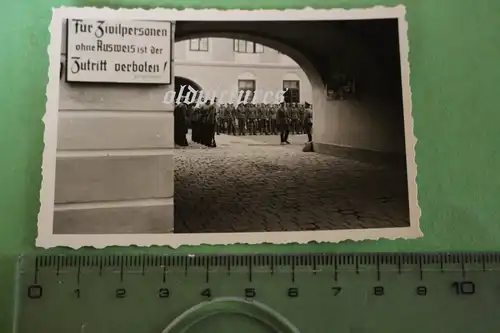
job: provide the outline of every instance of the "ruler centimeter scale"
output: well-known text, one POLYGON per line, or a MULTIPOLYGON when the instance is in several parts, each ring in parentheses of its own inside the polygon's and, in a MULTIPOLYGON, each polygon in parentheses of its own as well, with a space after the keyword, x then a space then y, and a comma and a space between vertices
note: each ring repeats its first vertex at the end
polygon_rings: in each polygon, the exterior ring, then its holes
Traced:
POLYGON ((370 332, 474 332, 494 332, 500 330, 500 253, 371 253, 367 254, 269 254, 223 255, 40 255, 24 256, 19 260, 17 285, 14 333, 36 333, 40 332, 63 333, 152 333, 299 332, 303 333, 370 332))

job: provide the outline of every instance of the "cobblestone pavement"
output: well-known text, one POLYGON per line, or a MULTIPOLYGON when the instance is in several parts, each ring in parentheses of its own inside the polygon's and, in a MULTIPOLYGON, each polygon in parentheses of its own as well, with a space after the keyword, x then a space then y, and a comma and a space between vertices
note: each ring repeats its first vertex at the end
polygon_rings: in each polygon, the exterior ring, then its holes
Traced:
POLYGON ((409 226, 406 174, 397 170, 319 154, 301 152, 306 136, 291 136, 292 145, 280 146, 278 136, 235 136, 220 135, 216 137, 218 147, 210 149, 194 143, 189 147, 176 150, 175 203, 175 229, 176 233, 322 230, 409 226))

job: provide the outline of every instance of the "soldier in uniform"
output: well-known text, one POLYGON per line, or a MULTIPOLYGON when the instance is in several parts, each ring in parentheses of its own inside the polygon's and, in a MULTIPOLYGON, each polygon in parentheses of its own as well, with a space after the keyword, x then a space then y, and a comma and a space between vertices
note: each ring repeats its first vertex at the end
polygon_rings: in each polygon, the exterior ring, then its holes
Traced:
POLYGON ((209 147, 216 147, 215 135, 217 130, 217 108, 216 99, 213 100, 216 101, 212 104, 211 105, 209 100, 208 103, 209 106, 208 108, 207 125, 207 136, 206 145, 209 147))
POLYGON ((237 107, 237 111, 238 129, 238 134, 242 136, 246 135, 245 134, 246 116, 246 109, 244 104, 240 103, 237 107))
POLYGON ((273 135, 279 134, 278 133, 277 125, 276 120, 277 110, 277 106, 278 105, 274 104, 270 106, 270 130, 273 135))
POLYGON ((226 114, 227 110, 227 104, 221 104, 219 106, 218 121, 219 135, 220 133, 227 134, 226 114))
POLYGON ((199 110, 194 103, 191 103, 190 105, 192 109, 191 118, 191 127, 192 131, 191 136, 191 140, 194 142, 199 143, 199 134, 200 126, 199 122, 200 118, 200 114, 199 110))
POLYGON ((299 124, 298 123, 299 128, 298 129, 298 133, 301 134, 306 133, 303 121, 302 121, 306 115, 306 114, 305 106, 301 104, 301 105, 298 106, 299 124))
POLYGON ((248 131, 250 135, 256 135, 256 127, 257 113, 257 109, 255 105, 253 104, 248 104, 247 108, 247 112, 248 118, 247 117, 248 127, 248 131))
POLYGON ((255 133, 257 133, 258 132, 260 136, 263 132, 262 124, 263 114, 263 108, 261 103, 258 103, 254 105, 255 115, 255 133))
POLYGON ((227 130, 226 134, 236 135, 235 124, 235 115, 236 117, 235 111, 236 111, 233 104, 229 103, 226 107, 225 109, 224 116, 225 127, 227 130))
POLYGON ((297 134, 299 121, 298 111, 295 103, 291 103, 288 107, 291 121, 290 128, 292 134, 297 134))
POLYGON ((244 109, 245 117, 245 123, 246 133, 248 133, 248 135, 252 135, 252 129, 250 123, 250 112, 249 105, 248 103, 243 105, 244 109))
POLYGON ((280 133, 280 143, 281 145, 286 144, 291 144, 288 140, 289 132, 290 121, 288 111, 285 106, 282 102, 277 110, 276 117, 276 123, 279 129, 280 133))
POLYGON ((225 106, 222 104, 215 104, 216 116, 216 131, 217 135, 220 135, 220 133, 225 133, 224 122, 223 114, 225 106))
POLYGON ((269 134, 273 134, 272 129, 272 118, 273 112, 272 114, 273 106, 272 104, 267 104, 266 106, 267 124, 267 130, 269 134))
POLYGON ((263 104, 260 104, 260 117, 259 132, 262 134, 268 135, 269 133, 269 120, 270 118, 269 105, 265 104, 261 103, 263 104))
POLYGON ((307 134, 308 138, 308 142, 312 142, 312 128, 313 124, 312 119, 312 111, 309 104, 306 102, 304 106, 304 110, 303 127, 305 133, 307 134))

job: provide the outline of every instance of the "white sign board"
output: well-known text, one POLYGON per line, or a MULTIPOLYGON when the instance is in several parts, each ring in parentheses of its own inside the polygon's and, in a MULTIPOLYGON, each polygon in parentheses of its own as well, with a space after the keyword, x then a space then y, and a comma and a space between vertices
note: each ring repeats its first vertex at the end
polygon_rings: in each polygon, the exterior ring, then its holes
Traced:
POLYGON ((165 84, 171 84, 172 64, 172 23, 164 21, 144 21, 124 20, 118 21, 78 19, 67 19, 67 43, 66 78, 68 82, 136 83, 165 84))

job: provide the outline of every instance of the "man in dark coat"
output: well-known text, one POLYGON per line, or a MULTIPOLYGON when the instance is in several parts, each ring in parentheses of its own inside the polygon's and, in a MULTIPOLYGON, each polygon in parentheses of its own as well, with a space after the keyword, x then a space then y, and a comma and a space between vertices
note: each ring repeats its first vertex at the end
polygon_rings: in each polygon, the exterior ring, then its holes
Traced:
POLYGON ((174 111, 174 144, 182 146, 187 146, 188 144, 186 136, 188 129, 186 118, 187 108, 183 101, 175 106, 174 111))
POLYGON ((200 108, 200 143, 206 146, 209 146, 209 131, 208 120, 209 114, 210 102, 208 99, 200 108))

